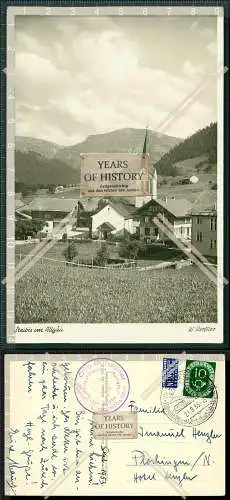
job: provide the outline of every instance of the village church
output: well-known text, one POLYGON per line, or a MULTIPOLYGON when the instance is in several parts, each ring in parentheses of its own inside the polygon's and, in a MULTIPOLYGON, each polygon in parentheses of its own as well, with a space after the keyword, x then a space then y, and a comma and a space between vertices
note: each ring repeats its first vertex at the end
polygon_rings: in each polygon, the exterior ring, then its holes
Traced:
MULTIPOLYGON (((121 235, 127 233, 131 235, 138 234, 140 239, 147 243, 150 243, 159 240, 163 241, 169 238, 163 231, 159 230, 158 226, 153 222, 153 218, 160 213, 171 225, 174 236, 186 242, 191 241, 191 216, 188 212, 192 209, 189 201, 185 199, 163 198, 158 197, 157 174, 156 168, 149 180, 149 196, 139 196, 135 198, 135 205, 125 202, 119 202, 119 203, 108 201, 104 207, 92 215, 92 236, 107 240, 108 234, 117 235, 121 235)), ((147 128, 144 143, 142 155, 145 156, 147 152, 147 128)))

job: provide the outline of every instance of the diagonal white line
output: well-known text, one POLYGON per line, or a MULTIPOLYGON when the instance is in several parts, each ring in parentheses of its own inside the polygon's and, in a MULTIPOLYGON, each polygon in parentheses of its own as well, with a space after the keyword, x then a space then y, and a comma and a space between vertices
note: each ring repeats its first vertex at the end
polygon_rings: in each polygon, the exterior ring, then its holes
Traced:
POLYGON ((217 79, 228 71, 228 67, 226 66, 220 69, 216 74, 210 75, 208 79, 205 78, 200 84, 191 91, 189 95, 187 95, 179 105, 172 110, 166 118, 160 123, 156 129, 156 131, 162 132, 168 126, 187 109, 194 103, 195 99, 204 89, 208 85, 213 81, 217 80, 217 79))
POLYGON ((219 288, 223 287, 223 283, 228 284, 228 282, 225 278, 219 277, 213 273, 210 269, 203 264, 202 263, 196 256, 189 252, 189 250, 181 241, 176 238, 172 230, 167 229, 166 223, 164 226, 161 222, 158 217, 154 217, 153 221, 158 227, 162 231, 172 240, 173 240, 178 247, 184 252, 187 257, 200 267, 200 268, 209 279, 211 281, 216 285, 218 284, 219 288))
MULTIPOLYGON (((165 233, 169 238, 173 240, 178 247, 185 253, 185 255, 195 262, 197 264, 201 265, 197 258, 191 254, 190 253, 188 248, 183 245, 181 241, 177 240, 172 230, 167 229, 166 225, 162 224, 160 220, 159 215, 158 216, 153 218, 153 222, 157 225, 159 229, 165 233)), ((212 282, 213 281, 216 285, 216 277, 211 273, 209 269, 205 268, 205 271, 212 282)))
POLYGON ((191 244, 189 249, 181 240, 177 239, 175 235, 173 230, 173 226, 164 218, 162 214, 159 213, 158 216, 153 219, 154 223, 159 224, 159 219, 161 227, 159 228, 164 231, 176 244, 185 254, 191 260, 199 266, 201 270, 205 273, 210 280, 217 284, 222 288, 224 284, 226 285, 229 283, 227 279, 219 276, 215 268, 208 268, 209 261, 191 244), (161 225, 161 220, 163 224, 161 225))
MULTIPOLYGON (((47 240, 45 240, 40 243, 28 254, 26 258, 21 261, 16 267, 16 272, 20 270, 23 266, 24 268, 24 264, 27 260, 27 257, 31 258, 30 259, 47 245, 47 240)), ((60 222, 56 227, 54 233, 57 232, 58 232, 59 229, 64 228, 65 225, 71 220, 72 212, 70 212, 65 218, 60 221, 60 222)))
POLYGON ((31 260, 31 257, 30 252, 23 260, 19 269, 16 266, 16 270, 15 281, 16 282, 21 279, 28 270, 37 262, 56 244, 56 240, 55 237, 60 229, 65 227, 66 223, 71 221, 72 212, 71 212, 68 217, 62 220, 60 224, 56 227, 54 232, 53 235, 54 239, 41 247, 37 253, 35 255, 34 250, 31 254, 33 253, 33 257, 31 260))
MULTIPOLYGON (((17 279, 15 275, 15 282, 19 279, 24 275, 24 273, 20 274, 19 271, 24 269, 25 267, 25 272, 31 268, 31 266, 39 260, 40 256, 42 257, 46 252, 56 244, 56 240, 54 238, 53 240, 49 242, 46 240, 38 244, 28 255, 20 262, 18 264, 16 267, 16 273, 18 273, 20 277, 18 278, 17 279), (27 270, 27 265, 29 266, 27 270)), ((60 222, 56 227, 54 232, 53 233, 53 237, 57 234, 60 229, 64 229, 67 223, 71 222, 72 218, 72 212, 70 212, 67 217, 66 217, 60 221, 60 222)), ((2 284, 5 284, 7 282, 7 278, 6 278, 2 280, 2 284)))

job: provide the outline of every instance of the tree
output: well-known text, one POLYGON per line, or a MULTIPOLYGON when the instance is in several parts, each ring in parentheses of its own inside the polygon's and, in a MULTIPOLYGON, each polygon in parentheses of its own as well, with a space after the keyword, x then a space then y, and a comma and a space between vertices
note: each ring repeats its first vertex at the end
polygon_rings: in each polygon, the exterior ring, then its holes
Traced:
POLYGON ((22 240, 26 238, 26 236, 28 229, 28 225, 27 221, 23 220, 19 220, 15 222, 15 239, 20 240, 22 240))
POLYGON ((33 194, 37 192, 38 188, 39 187, 35 184, 34 183, 31 187, 32 192, 33 194))
POLYGON ((210 164, 215 165, 217 160, 216 161, 217 153, 217 123, 211 123, 210 125, 201 130, 199 130, 192 135, 169 150, 169 152, 163 155, 160 159, 155 165, 159 173, 166 176, 170 175, 174 176, 175 174, 174 170, 177 163, 189 158, 194 158, 202 156, 208 156, 210 164))
POLYGON ((17 182, 16 180, 15 185, 15 192, 17 193, 21 193, 25 185, 25 184, 21 182, 17 182))
POLYGON ((213 148, 209 153, 209 162, 213 165, 215 165, 217 162, 217 148, 213 148))
POLYGON ((104 198, 101 198, 98 203, 98 211, 102 210, 108 203, 108 200, 104 198))
POLYGON ((90 227, 92 220, 90 214, 90 213, 79 210, 77 214, 76 223, 76 227, 85 227, 90 228, 90 227))
POLYGON ((24 185, 21 190, 22 197, 30 196, 32 193, 32 187, 28 185, 24 184, 24 185))
POLYGON ((75 242, 73 241, 71 242, 69 242, 68 246, 66 248, 63 252, 62 254, 65 258, 67 262, 72 262, 74 258, 74 257, 78 255, 78 253, 75 242))
POLYGON ((42 218, 38 220, 33 220, 31 221, 32 227, 32 232, 37 235, 37 234, 43 227, 45 223, 45 220, 42 218))
POLYGON ((43 220, 36 221, 38 220, 30 220, 20 219, 16 221, 15 226, 15 238, 18 240, 23 240, 27 238, 29 236, 36 237, 37 233, 41 230, 44 224, 43 220))
POLYGON ((139 251, 141 247, 141 243, 140 242, 136 240, 126 239, 121 243, 119 252, 119 256, 128 259, 136 259, 139 251))
POLYGON ((212 168, 212 164, 208 163, 210 164, 207 164, 204 170, 206 173, 210 172, 212 168))
POLYGON ((53 193, 51 194, 55 193, 55 186, 56 188, 55 184, 50 184, 47 186, 49 193, 53 193))
POLYGON ((109 253, 108 246, 105 244, 104 243, 101 247, 97 252, 95 260, 96 265, 100 266, 104 266, 108 261, 109 257, 109 253))

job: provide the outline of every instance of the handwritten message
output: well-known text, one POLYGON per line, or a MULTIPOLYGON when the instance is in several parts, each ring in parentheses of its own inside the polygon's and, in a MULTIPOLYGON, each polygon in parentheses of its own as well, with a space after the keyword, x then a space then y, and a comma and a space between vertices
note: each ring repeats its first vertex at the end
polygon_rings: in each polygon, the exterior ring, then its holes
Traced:
MULTIPOLYGON (((90 414, 81 409, 77 409, 76 401, 73 401, 73 386, 74 374, 71 368, 71 363, 65 361, 60 363, 43 361, 37 362, 31 360, 20 363, 20 373, 22 385, 23 403, 28 405, 16 425, 9 426, 6 452, 7 466, 7 478, 6 483, 9 493, 16 494, 18 489, 25 493, 29 491, 35 492, 40 491, 42 495, 49 495, 49 488, 56 492, 56 487, 60 488, 62 482, 71 489, 77 490, 83 478, 91 485, 104 485, 107 481, 107 472, 104 467, 109 451, 103 443, 94 440, 91 430, 93 425, 90 414), (90 453, 84 453, 88 448, 90 453)), ((17 407, 13 409, 17 414, 17 407)))
MULTIPOLYGON (((5 494, 10 495, 39 495, 45 497, 57 495, 110 495, 126 493, 130 494, 165 495, 176 494, 184 495, 223 491, 224 479, 224 414, 223 393, 219 392, 218 407, 215 414, 202 425, 192 426, 181 426, 170 420, 165 413, 160 401, 161 382, 149 397, 149 406, 141 396, 144 388, 143 379, 151 384, 153 371, 156 379, 162 371, 162 360, 146 362, 131 359, 123 364, 129 377, 131 393, 120 409, 100 415, 84 409, 75 394, 75 379, 80 367, 84 365, 85 359, 78 359, 72 355, 45 355, 28 355, 6 356, 5 447, 5 494), (220 478, 210 488, 214 476, 220 478)), ((216 381, 223 383, 223 379, 217 362, 216 381)), ((102 389, 95 382, 94 397, 102 389)), ((108 379, 108 394, 112 394, 108 379)))

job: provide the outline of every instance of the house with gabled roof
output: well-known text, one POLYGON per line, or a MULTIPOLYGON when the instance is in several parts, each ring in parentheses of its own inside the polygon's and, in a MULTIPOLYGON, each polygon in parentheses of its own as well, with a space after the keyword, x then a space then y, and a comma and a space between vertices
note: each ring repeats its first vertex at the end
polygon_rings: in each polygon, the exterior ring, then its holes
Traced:
POLYGON ((165 197, 164 199, 153 199, 135 211, 134 217, 139 223, 139 233, 140 239, 147 243, 153 242, 157 240, 161 240, 164 241, 170 239, 168 235, 152 220, 160 214, 162 215, 162 223, 169 223, 174 236, 175 237, 185 242, 189 242, 191 239, 191 216, 189 212, 192 206, 188 200, 184 199, 177 199, 165 197))
MULTIPOLYGON (((35 197, 32 201, 20 209, 21 216, 35 220, 44 221, 44 226, 40 232, 40 236, 52 237, 55 228, 59 225, 61 221, 71 215, 71 220, 58 230, 56 233, 57 238, 61 238, 64 233, 67 233, 68 237, 73 237, 77 235, 74 227, 76 224, 78 213, 83 207, 79 199, 71 199, 48 197, 35 197)), ((16 209, 16 214, 18 214, 20 210, 16 209)))
POLYGON ((23 212, 24 212, 32 216, 32 218, 37 218, 41 217, 49 220, 58 221, 64 218, 68 214, 74 211, 76 208, 79 200, 77 199, 56 198, 52 197, 35 197, 32 201, 23 207, 23 212))
POLYGON ((107 239, 110 234, 115 235, 120 235, 125 234, 126 230, 130 234, 135 234, 139 223, 133 219, 133 214, 136 209, 136 207, 124 202, 114 202, 108 201, 104 207, 98 210, 91 216, 92 220, 92 236, 97 237, 101 239, 107 239))

